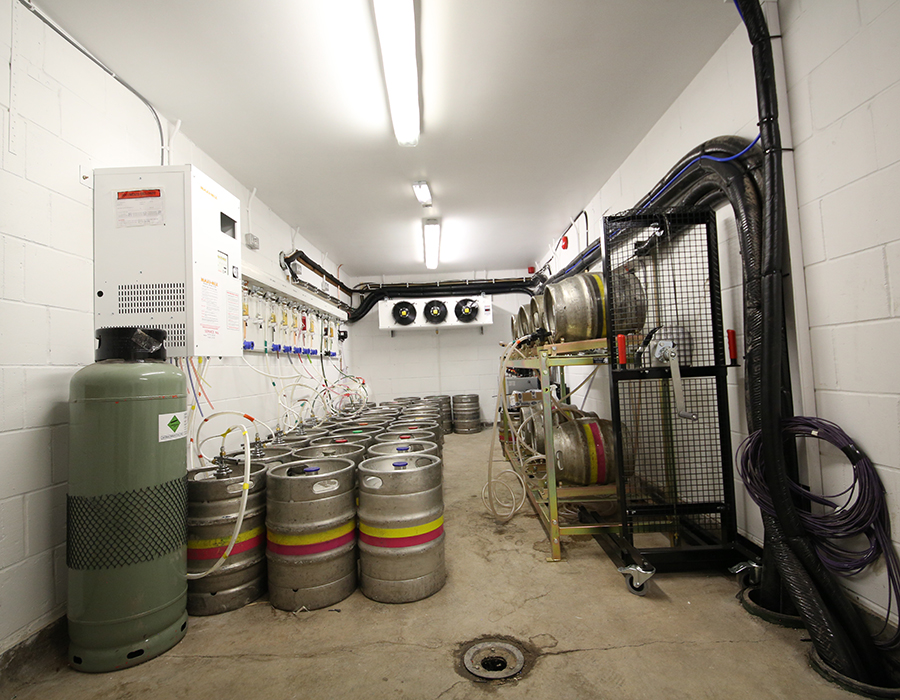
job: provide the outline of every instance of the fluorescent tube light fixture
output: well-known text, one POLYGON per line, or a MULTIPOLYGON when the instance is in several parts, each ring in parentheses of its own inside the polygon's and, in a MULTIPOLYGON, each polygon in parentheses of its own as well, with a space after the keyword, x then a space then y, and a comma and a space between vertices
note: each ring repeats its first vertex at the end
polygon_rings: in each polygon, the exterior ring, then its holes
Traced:
POLYGON ((432 195, 428 183, 425 181, 420 181, 413 183, 412 187, 415 195, 420 204, 424 207, 428 207, 432 206, 432 195))
POLYGON ((382 58, 384 74, 394 132, 399 144, 405 146, 413 146, 417 144, 420 131, 419 86, 416 52, 416 30, 413 0, 374 0, 373 5, 382 58))
POLYGON ((439 219, 423 219, 423 226, 425 265, 427 269, 436 269, 439 261, 440 241, 441 228, 439 219))

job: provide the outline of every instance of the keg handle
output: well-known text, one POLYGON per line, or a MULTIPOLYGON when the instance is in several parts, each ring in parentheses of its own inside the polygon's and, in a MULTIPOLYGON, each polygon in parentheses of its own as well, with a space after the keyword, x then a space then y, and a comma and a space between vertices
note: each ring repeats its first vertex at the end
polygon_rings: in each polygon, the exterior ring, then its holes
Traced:
POLYGON ((328 479, 319 481, 314 484, 312 489, 314 493, 319 494, 328 493, 337 490, 340 486, 338 479, 328 479))
POLYGON ((659 360, 669 365, 672 379, 673 389, 675 395, 676 411, 679 417, 693 421, 698 421, 697 414, 686 410, 685 398, 684 393, 683 384, 680 372, 680 364, 676 348, 672 340, 662 340, 658 342, 655 354, 659 360))

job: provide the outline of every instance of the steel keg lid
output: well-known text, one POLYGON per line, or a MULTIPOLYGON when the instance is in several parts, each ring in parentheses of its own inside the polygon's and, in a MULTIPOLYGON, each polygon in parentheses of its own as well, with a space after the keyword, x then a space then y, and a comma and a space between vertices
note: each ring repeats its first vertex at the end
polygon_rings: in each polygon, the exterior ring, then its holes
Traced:
POLYGON ((95 362, 111 359, 119 359, 127 361, 166 360, 166 353, 164 344, 167 334, 166 330, 132 327, 122 327, 118 328, 103 328, 95 330, 95 337, 99 342, 95 354, 95 362))

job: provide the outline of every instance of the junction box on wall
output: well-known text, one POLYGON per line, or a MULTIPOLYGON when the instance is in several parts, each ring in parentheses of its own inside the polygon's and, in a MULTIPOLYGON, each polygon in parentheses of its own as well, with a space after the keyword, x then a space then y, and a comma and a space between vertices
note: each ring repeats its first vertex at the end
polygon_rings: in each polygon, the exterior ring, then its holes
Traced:
POLYGON ((240 356, 242 352, 242 289, 240 215, 240 200, 191 165, 98 169, 94 171, 94 280, 95 324, 96 328, 130 326, 166 329, 168 335, 166 346, 169 356, 240 356))

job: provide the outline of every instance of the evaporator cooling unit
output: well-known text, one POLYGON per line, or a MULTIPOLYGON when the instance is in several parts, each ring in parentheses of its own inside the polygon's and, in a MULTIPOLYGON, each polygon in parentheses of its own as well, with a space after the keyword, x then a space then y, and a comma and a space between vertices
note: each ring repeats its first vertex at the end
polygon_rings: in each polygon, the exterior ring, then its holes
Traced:
POLYGON ((484 295, 469 297, 441 297, 414 299, 391 299, 379 301, 379 328, 385 330, 406 330, 472 327, 492 324, 492 297, 484 295))

